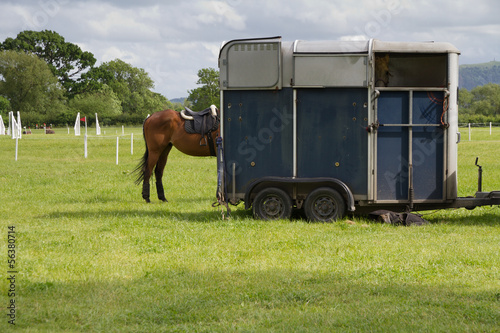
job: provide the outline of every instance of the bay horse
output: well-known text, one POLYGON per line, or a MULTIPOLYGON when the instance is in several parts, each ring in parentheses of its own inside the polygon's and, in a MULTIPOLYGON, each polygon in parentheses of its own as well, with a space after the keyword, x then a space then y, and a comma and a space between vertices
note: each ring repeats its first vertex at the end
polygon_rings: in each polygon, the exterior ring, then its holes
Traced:
MULTIPOLYGON (((193 134, 186 132, 185 126, 186 120, 193 120, 193 112, 188 109, 180 112, 169 109, 154 113, 145 120, 143 124, 143 135, 145 142, 146 150, 139 164, 134 171, 139 174, 135 183, 139 185, 142 180, 142 197, 146 202, 150 203, 150 179, 154 170, 158 199, 164 202, 166 202, 162 180, 164 169, 166 165, 168 156, 172 148, 175 147, 185 154, 193 156, 214 156, 210 144, 216 143, 216 139, 220 134, 220 128, 218 125, 216 130, 208 131, 206 135, 210 135, 212 140, 201 134, 193 134), (183 112, 191 112, 186 114, 183 112)), ((210 108, 211 116, 218 117, 218 110, 213 104, 210 108)))

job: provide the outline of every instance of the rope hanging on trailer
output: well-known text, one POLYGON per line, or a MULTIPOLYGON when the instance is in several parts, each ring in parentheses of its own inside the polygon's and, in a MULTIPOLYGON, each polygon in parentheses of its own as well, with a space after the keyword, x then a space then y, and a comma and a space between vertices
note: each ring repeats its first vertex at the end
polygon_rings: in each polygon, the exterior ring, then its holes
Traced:
POLYGON ((445 96, 445 97, 442 104, 443 108, 443 111, 441 115, 440 122, 441 120, 441 125, 443 128, 447 128, 449 127, 449 123, 445 123, 444 120, 444 116, 448 109, 449 101, 449 95, 446 91, 445 96))
POLYGON ((216 193, 217 201, 212 204, 213 207, 221 206, 221 212, 222 218, 224 221, 225 217, 224 210, 222 206, 226 207, 227 216, 229 216, 231 211, 228 205, 226 198, 225 177, 225 173, 224 158, 222 142, 223 141, 222 137, 218 136, 216 140, 217 150, 217 189, 216 193))
POLYGON ((435 96, 433 92, 429 92, 427 93, 428 97, 431 101, 433 103, 437 105, 442 105, 442 111, 440 119, 441 127, 444 128, 448 128, 449 124, 444 121, 444 117, 447 111, 448 111, 449 99, 449 94, 446 90, 445 94, 444 99, 440 99, 435 96))

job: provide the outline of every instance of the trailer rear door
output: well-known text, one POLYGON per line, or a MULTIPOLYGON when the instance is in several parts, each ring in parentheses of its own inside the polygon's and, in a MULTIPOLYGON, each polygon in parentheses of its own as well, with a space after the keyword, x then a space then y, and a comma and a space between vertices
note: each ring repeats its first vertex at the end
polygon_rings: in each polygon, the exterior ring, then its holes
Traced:
POLYGON ((446 128, 442 124, 444 91, 437 89, 426 90, 422 89, 396 89, 384 88, 378 97, 377 119, 380 126, 377 131, 376 146, 377 153, 376 158, 377 163, 376 174, 377 201, 405 202, 410 200, 412 191, 414 195, 413 200, 444 200, 444 194, 445 134, 446 128))

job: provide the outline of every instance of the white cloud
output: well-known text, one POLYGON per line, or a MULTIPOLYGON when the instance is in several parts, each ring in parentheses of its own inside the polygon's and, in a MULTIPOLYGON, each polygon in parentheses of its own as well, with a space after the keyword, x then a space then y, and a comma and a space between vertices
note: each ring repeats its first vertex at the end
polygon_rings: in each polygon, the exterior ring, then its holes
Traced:
POLYGON ((425 0, 417 2, 406 0, 360 0, 355 2, 336 0, 185 0, 181 1, 173 0, 77 0, 3 0, 0 4, 0 42, 9 37, 14 37, 24 29, 31 28, 38 30, 48 29, 58 32, 68 41, 79 45, 96 56, 98 64, 119 58, 137 67, 146 69, 156 83, 156 90, 170 98, 186 96, 189 89, 196 88, 197 70, 207 67, 217 67, 217 58, 221 41, 239 38, 260 37, 282 35, 284 40, 324 40, 328 39, 355 40, 373 38, 384 40, 416 41, 423 40, 450 41, 462 51, 461 63, 472 63, 500 59, 500 24, 498 20, 499 0, 425 0))
POLYGON ((341 35, 340 40, 345 41, 362 41, 367 40, 367 39, 366 35, 348 35, 346 36, 342 36, 341 35))
POLYGON ((138 22, 132 18, 127 18, 126 13, 112 12, 107 14, 103 20, 93 20, 89 22, 89 26, 92 32, 99 35, 104 38, 126 39, 132 41, 140 41, 153 39, 154 40, 159 38, 151 38, 151 35, 156 35, 154 30, 148 25, 138 22))
POLYGON ((227 2, 223 1, 210 1, 206 2, 200 2, 200 6, 201 12, 195 16, 198 23, 202 23, 205 25, 223 25, 231 28, 237 30, 242 30, 246 27, 245 22, 245 17, 237 12, 234 7, 230 6, 227 2))
POLYGON ((128 63, 137 63, 139 59, 140 59, 138 55, 133 52, 130 51, 122 48, 118 48, 117 46, 112 46, 101 50, 100 54, 100 58, 101 58, 103 62, 108 62, 116 59, 120 59, 128 63))

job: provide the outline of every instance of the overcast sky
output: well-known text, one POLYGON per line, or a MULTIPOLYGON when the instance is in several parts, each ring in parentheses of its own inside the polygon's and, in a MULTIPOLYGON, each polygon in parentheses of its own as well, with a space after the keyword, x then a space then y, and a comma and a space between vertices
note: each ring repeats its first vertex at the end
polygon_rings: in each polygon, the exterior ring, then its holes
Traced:
POLYGON ((155 90, 170 99, 188 96, 187 91, 196 87, 198 69, 210 67, 218 68, 217 59, 221 42, 239 38, 281 36, 287 41, 300 40, 378 39, 388 41, 439 41, 450 42, 461 50, 460 64, 469 64, 500 60, 500 0, 425 0, 421 1, 399 0, 207 0, 137 0, 0 0, 0 42, 9 37, 15 38, 18 33, 24 30, 52 30, 60 34, 69 42, 79 45, 83 50, 93 53, 97 60, 97 65, 118 58, 137 67, 146 69, 155 82, 155 90))

